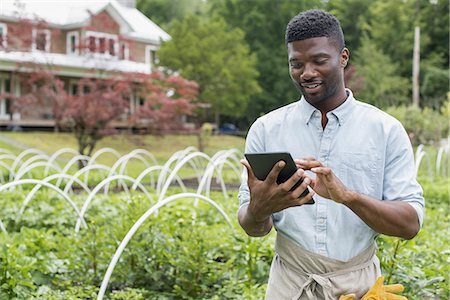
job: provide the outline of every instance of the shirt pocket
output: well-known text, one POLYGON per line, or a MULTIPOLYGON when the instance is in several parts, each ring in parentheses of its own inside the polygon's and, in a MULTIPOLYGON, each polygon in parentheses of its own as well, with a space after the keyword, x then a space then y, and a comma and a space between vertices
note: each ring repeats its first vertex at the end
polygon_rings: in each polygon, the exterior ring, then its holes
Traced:
POLYGON ((368 151, 368 153, 356 152, 346 152, 339 155, 342 159, 338 168, 338 177, 347 187, 362 194, 374 196, 376 190, 377 182, 382 179, 381 166, 381 160, 379 156, 372 151, 368 151))

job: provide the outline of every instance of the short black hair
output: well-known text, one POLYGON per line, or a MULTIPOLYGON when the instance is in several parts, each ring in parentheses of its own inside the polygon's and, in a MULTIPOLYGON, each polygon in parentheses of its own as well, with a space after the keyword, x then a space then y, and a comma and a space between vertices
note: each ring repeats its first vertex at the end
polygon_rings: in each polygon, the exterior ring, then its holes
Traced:
POLYGON ((342 50, 345 46, 344 37, 342 29, 339 21, 333 14, 317 9, 311 9, 300 13, 292 18, 288 24, 286 30, 285 40, 287 44, 294 41, 303 40, 316 37, 327 37, 337 46, 338 50, 342 50))

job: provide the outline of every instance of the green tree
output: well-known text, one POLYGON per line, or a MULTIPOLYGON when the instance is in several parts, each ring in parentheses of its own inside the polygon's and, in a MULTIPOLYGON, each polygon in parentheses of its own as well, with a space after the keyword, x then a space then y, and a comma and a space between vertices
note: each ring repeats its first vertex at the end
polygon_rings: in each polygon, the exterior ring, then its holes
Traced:
POLYGON ((398 65, 393 62, 391 58, 378 49, 372 41, 366 37, 361 40, 361 46, 358 51, 354 56, 352 60, 356 70, 348 85, 354 91, 355 95, 359 100, 370 103, 382 108, 389 106, 403 104, 409 102, 408 93, 410 85, 407 79, 398 75, 398 65), (359 90, 352 87, 357 85, 361 86, 359 90))
POLYGON ((198 0, 169 0, 171 1, 163 0, 138 0, 136 4, 137 8, 154 22, 165 29, 172 20, 181 19, 187 14, 194 14, 206 10, 208 5, 206 1, 198 0))
POLYGON ((340 22, 342 28, 344 33, 346 46, 348 47, 351 52, 356 52, 360 45, 360 42, 364 27, 363 24, 367 21, 369 13, 370 2, 366 0, 334 0, 327 3, 326 9, 337 17, 340 22))
POLYGON ((159 52, 160 61, 162 65, 180 73, 183 77, 196 81, 199 85, 199 101, 210 104, 215 123, 220 124, 220 115, 231 116, 241 116, 246 110, 250 97, 258 93, 260 88, 256 80, 258 73, 255 68, 256 57, 250 53, 249 46, 245 43, 243 30, 233 29, 220 17, 210 17, 189 15, 181 20, 174 20, 169 29, 173 39, 163 44, 159 52))
POLYGON ((286 25, 292 17, 301 11, 313 8, 319 8, 323 6, 322 1, 262 0, 255 1, 243 0, 215 0, 212 5, 212 10, 224 17, 231 26, 240 28, 245 31, 245 38, 251 49, 252 53, 256 54, 258 62, 256 66, 259 73, 258 82, 262 89, 261 93, 252 96, 247 110, 245 114, 246 119, 242 121, 246 125, 253 122, 255 118, 269 111, 299 98, 299 93, 291 82, 289 74, 285 36, 286 25))
POLYGON ((398 65, 399 75, 410 79, 412 72, 412 63, 414 36, 415 3, 411 0, 399 1, 391 1, 379 0, 371 3, 369 9, 369 16, 365 23, 361 25, 364 29, 364 33, 368 36, 378 49, 383 49, 384 54, 390 57, 390 59, 398 65))

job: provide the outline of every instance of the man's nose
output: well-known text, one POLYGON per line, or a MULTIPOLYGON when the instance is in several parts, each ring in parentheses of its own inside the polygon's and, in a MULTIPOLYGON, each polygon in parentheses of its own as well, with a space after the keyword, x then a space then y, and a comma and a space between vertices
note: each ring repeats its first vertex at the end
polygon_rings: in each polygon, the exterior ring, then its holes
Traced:
POLYGON ((315 77, 316 77, 316 71, 312 65, 310 64, 306 64, 304 67, 303 71, 300 76, 301 79, 304 80, 309 80, 315 77))

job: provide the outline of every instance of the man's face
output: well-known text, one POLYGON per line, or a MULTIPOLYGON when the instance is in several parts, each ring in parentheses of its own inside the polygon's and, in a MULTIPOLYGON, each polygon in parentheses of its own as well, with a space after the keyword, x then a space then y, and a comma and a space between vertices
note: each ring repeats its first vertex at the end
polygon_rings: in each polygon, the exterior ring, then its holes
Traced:
POLYGON ((288 55, 290 70, 290 75, 295 85, 310 104, 318 108, 329 108, 333 109, 342 103, 346 98, 343 74, 343 70, 347 63, 349 55, 346 47, 340 52, 335 45, 329 42, 328 37, 317 37, 304 40, 296 41, 288 43, 288 55))

